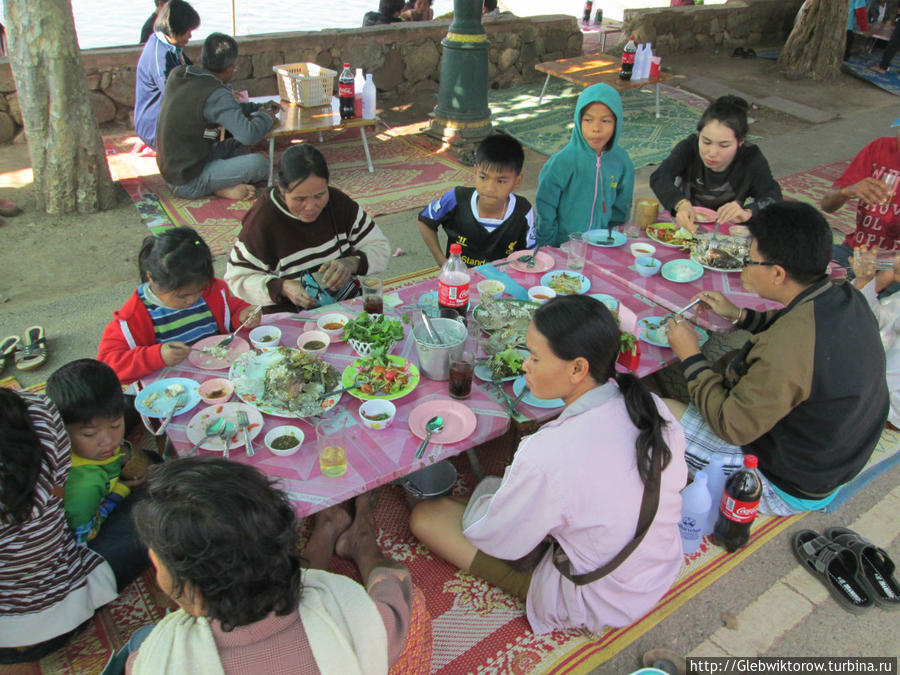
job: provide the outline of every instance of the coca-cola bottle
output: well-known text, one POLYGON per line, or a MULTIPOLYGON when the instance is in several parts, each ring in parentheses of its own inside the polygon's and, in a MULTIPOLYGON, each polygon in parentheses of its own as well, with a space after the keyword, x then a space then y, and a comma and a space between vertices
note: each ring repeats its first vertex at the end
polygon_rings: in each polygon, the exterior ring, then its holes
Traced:
POLYGON ((583 13, 583 23, 588 24, 590 23, 592 10, 593 2, 592 0, 586 0, 583 13))
POLYGON ((761 498, 762 485, 756 470, 758 460, 756 456, 748 454, 744 458, 744 467, 735 472, 728 478, 720 502, 718 519, 714 527, 713 538, 714 543, 725 548, 730 554, 745 546, 749 538, 751 525, 756 516, 761 498))
POLYGON ((631 36, 626 44, 622 54, 621 65, 619 76, 620 79, 629 80, 632 78, 632 74, 635 62, 635 57, 637 49, 635 41, 633 36, 631 36))
POLYGON ((462 248, 457 242, 450 245, 450 255, 442 267, 438 279, 438 304, 441 309, 451 309, 456 311, 460 317, 465 318, 468 308, 469 297, 470 275, 461 257, 462 248))
POLYGON ((339 109, 341 118, 345 119, 354 117, 355 100, 354 81, 354 76, 350 69, 349 63, 344 63, 342 72, 339 78, 338 85, 339 109))

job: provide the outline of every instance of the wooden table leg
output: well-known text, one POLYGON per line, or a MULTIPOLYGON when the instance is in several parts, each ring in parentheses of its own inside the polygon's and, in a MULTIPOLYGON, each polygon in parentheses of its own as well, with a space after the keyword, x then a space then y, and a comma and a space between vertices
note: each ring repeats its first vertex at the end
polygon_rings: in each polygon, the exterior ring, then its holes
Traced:
POLYGON ((540 105, 541 103, 551 77, 551 75, 547 74, 542 90, 540 94, 538 104, 540 105))
POLYGON ((268 185, 270 188, 273 184, 274 153, 274 137, 269 137, 269 164, 268 185))
POLYGON ((367 162, 368 169, 369 173, 374 172, 374 168, 372 162, 369 149, 367 142, 366 133, 365 127, 360 127, 361 138, 367 162))

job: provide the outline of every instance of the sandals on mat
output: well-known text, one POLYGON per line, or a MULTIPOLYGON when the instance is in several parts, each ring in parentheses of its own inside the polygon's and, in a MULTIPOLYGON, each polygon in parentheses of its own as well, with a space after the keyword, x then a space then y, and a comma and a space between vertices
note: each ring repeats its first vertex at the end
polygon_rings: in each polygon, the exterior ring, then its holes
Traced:
POLYGON ((47 348, 44 330, 41 326, 32 326, 25 330, 24 338, 20 344, 18 350, 15 355, 15 361, 17 369, 25 371, 36 369, 45 363, 48 357, 47 348))
POLYGON ((810 573, 820 577, 836 601, 846 610, 855 614, 860 614, 871 608, 874 603, 866 588, 859 579, 859 565, 856 555, 849 549, 809 529, 804 529, 795 534, 792 541, 794 554, 810 573))
POLYGON ((876 605, 889 610, 900 610, 900 584, 894 576, 895 564, 885 551, 870 542, 854 531, 841 527, 833 527, 825 529, 825 536, 853 552, 856 557, 860 568, 859 578, 876 605))
POLYGON ((20 341, 19 336, 9 336, 0 341, 0 373, 2 373, 8 362, 13 356, 20 341))

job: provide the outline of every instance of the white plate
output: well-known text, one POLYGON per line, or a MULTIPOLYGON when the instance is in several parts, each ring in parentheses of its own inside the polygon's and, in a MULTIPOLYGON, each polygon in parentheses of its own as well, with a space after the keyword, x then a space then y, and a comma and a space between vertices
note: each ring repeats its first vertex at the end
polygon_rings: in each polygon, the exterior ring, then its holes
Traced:
MULTIPOLYGON (((541 408, 556 408, 565 406, 565 402, 561 399, 557 398, 553 399, 542 399, 535 397, 530 391, 521 399, 525 404, 541 408)), ((513 383, 513 391, 516 397, 520 394, 525 386, 525 376, 519 376, 513 383)))
MULTIPOLYGON (((230 440, 230 450, 244 449, 244 432, 237 428, 237 411, 242 410, 247 414, 250 426, 249 431, 251 441, 262 432, 263 424, 263 418, 260 412, 246 403, 230 402, 211 406, 196 413, 188 423, 186 430, 188 439, 193 445, 204 437, 206 428, 218 417, 222 417, 228 422, 232 422, 236 428, 234 436, 230 440)), ((225 448, 224 440, 219 436, 212 436, 200 445, 200 449, 222 452, 225 448)))
POLYGON ((599 247, 616 247, 624 245, 627 241, 627 237, 623 233, 616 230, 607 231, 604 227, 600 229, 596 229, 585 231, 583 237, 588 244, 599 247), (605 243, 609 235, 613 240, 609 243, 605 243))
POLYGON ((178 395, 170 396, 165 393, 165 389, 173 385, 182 385, 189 395, 188 402, 175 413, 179 415, 192 409, 200 402, 199 383, 189 378, 165 378, 152 383, 140 391, 135 400, 135 409, 140 413, 148 417, 157 418, 164 418, 168 416, 178 395), (146 405, 146 400, 154 393, 160 393, 150 406, 146 405))

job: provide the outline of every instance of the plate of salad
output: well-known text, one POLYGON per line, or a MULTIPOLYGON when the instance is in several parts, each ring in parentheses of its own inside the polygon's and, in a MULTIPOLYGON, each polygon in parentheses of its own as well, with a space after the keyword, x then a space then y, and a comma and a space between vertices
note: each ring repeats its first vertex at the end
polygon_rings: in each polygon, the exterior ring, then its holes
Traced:
POLYGON ((506 349, 478 363, 474 370, 474 374, 480 379, 486 381, 507 381, 512 380, 523 374, 522 366, 528 354, 527 350, 517 349, 506 349))
POLYGON ((342 372, 341 386, 350 387, 356 382, 358 386, 347 390, 349 394, 362 400, 380 399, 391 400, 400 398, 412 392, 419 382, 420 378, 419 371, 415 364, 401 357, 387 354, 382 350, 378 350, 369 356, 360 358, 355 361, 342 372))

